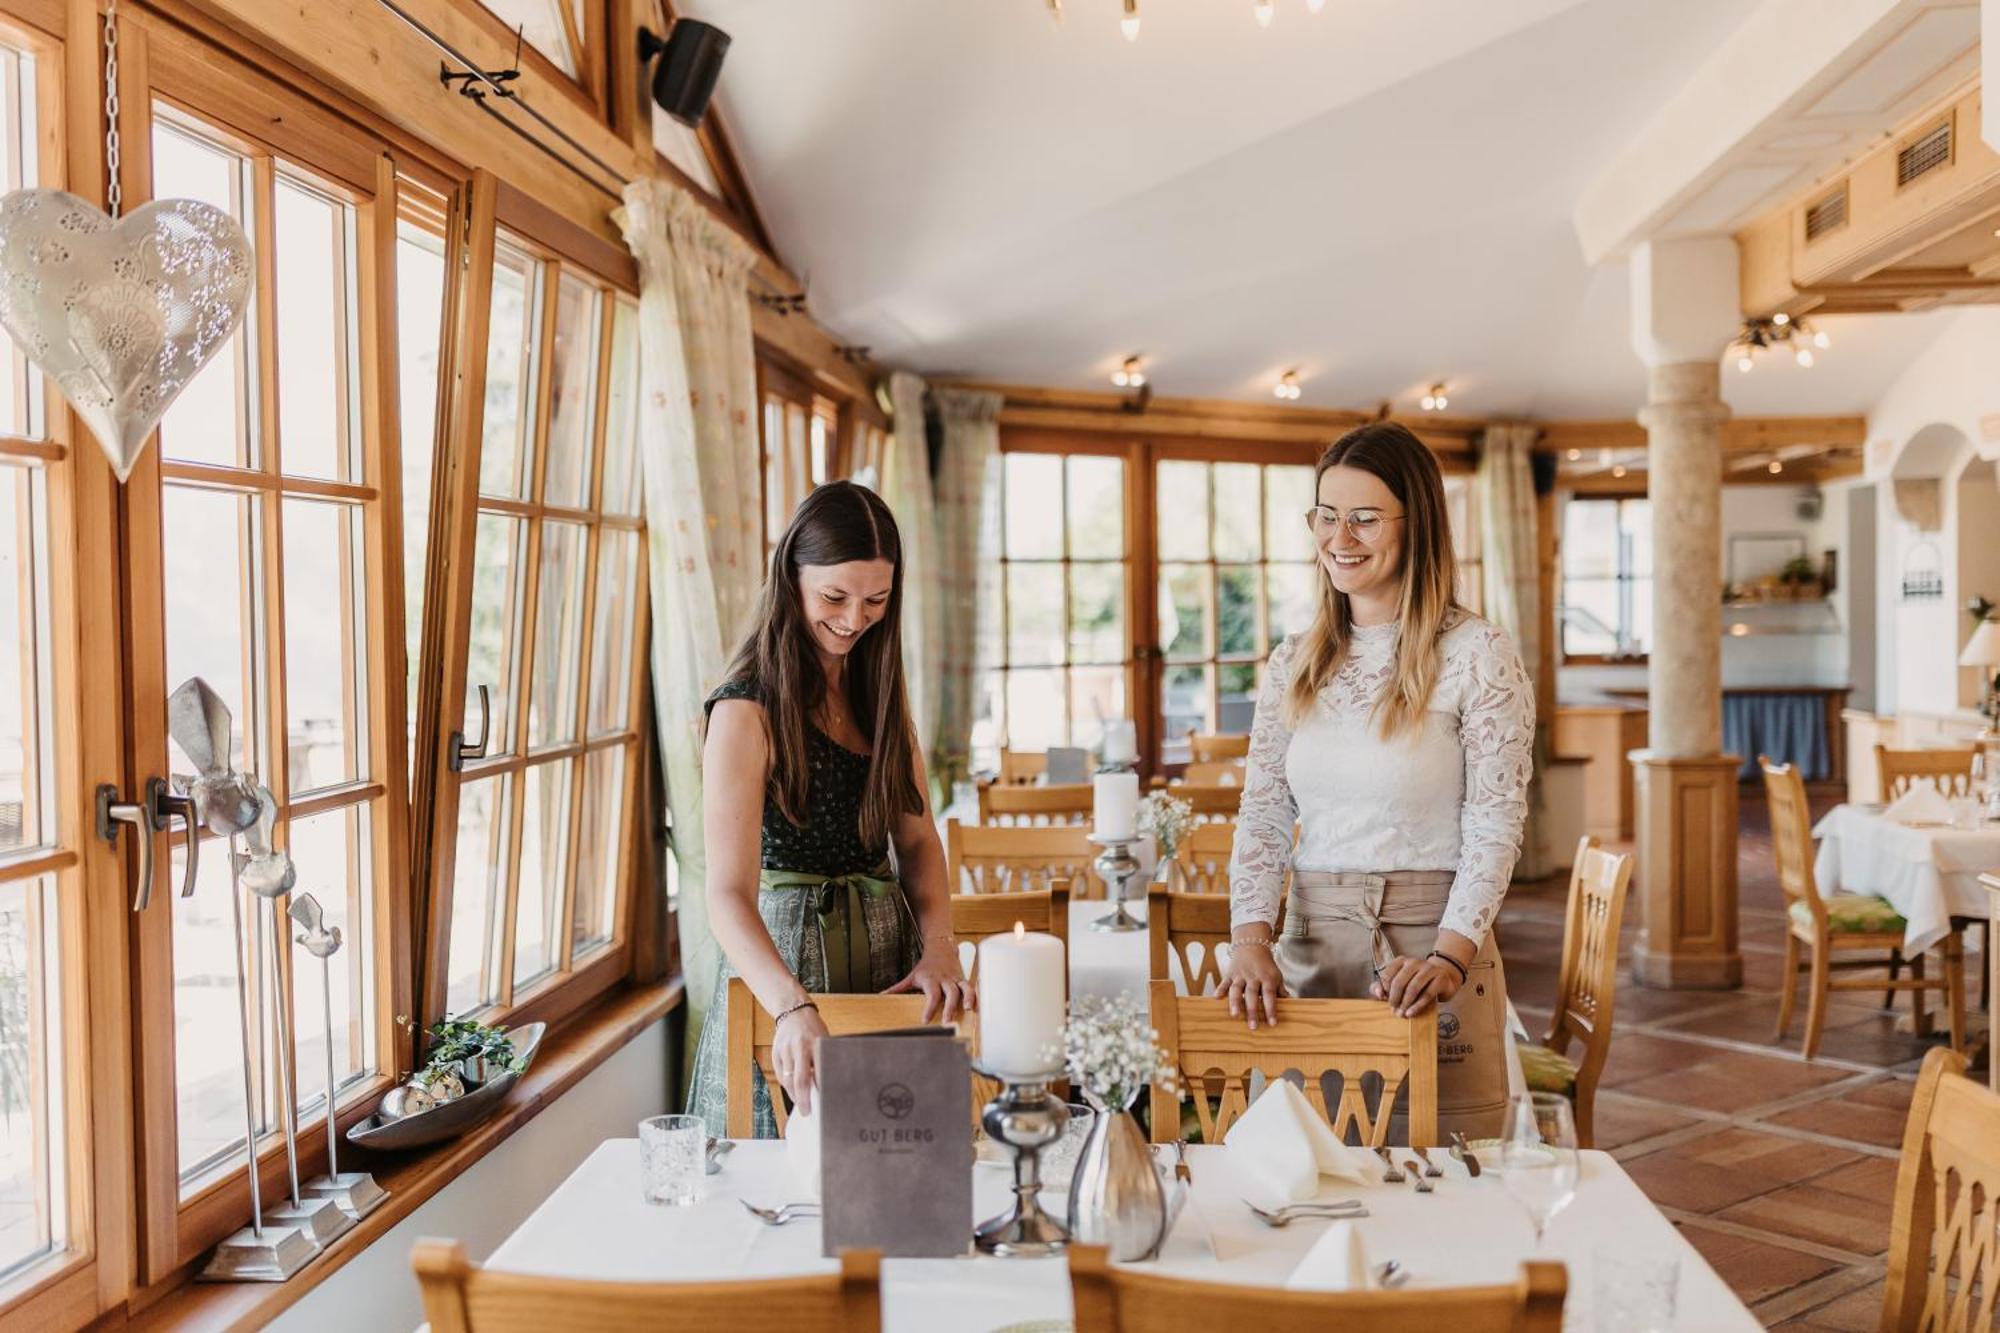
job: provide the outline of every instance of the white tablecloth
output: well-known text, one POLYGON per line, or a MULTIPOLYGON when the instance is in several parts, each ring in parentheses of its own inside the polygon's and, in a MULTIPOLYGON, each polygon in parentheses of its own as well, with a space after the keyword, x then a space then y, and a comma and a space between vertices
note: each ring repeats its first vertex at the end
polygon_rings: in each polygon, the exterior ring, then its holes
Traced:
MULTIPOLYGON (((1102 899, 1071 901, 1069 924, 1069 960, 1072 997, 1079 998, 1092 995, 1111 997, 1127 993, 1144 1004, 1148 996, 1149 938, 1146 929, 1114 932, 1094 930, 1092 923, 1113 913, 1115 905, 1102 899)), ((1142 895, 1127 904, 1128 913, 1145 922, 1148 903, 1142 895)), ((1170 975, 1182 992, 1186 989, 1178 964, 1170 957, 1170 975)))
MULTIPOLYGON (((619 1139, 603 1143, 486 1262, 493 1269, 586 1279, 660 1281, 782 1276, 833 1271, 835 1263, 821 1257, 819 1223, 809 1218, 776 1229, 754 1221, 737 1200, 771 1206, 803 1197, 786 1174, 782 1144, 741 1143, 697 1206, 674 1209, 641 1202, 637 1140, 619 1139)), ((1372 1262, 1396 1258, 1410 1271, 1412 1287, 1511 1281, 1534 1243, 1526 1216, 1491 1174, 1477 1181, 1461 1178, 1454 1163, 1431 1197, 1415 1195, 1409 1185, 1353 1187, 1327 1180, 1323 1197, 1362 1197, 1372 1215, 1358 1223, 1372 1262)), ((1593 1255, 1678 1259, 1678 1328, 1709 1333, 1757 1329, 1759 1323, 1608 1154, 1587 1151, 1577 1199, 1549 1225, 1546 1255, 1569 1266, 1573 1329, 1589 1329, 1590 1267, 1593 1255)), ((883 1269, 885 1329, 928 1333, 943 1330, 991 1330, 1019 1321, 1065 1319, 1071 1313, 1065 1261, 979 1258, 886 1261, 883 1269)), ((1327 1224, 1308 1221, 1275 1231, 1255 1221, 1240 1201, 1242 1189, 1224 1148, 1196 1146, 1188 1154, 1196 1190, 1160 1261, 1146 1267, 1191 1279, 1282 1286, 1327 1224)), ((1012 1175, 975 1166, 975 1213, 982 1218, 1003 1211, 1012 1175)), ((1058 1216, 1065 1200, 1058 1193, 1047 1201, 1058 1216)))
POLYGON ((1830 811, 1812 831, 1821 840, 1815 859, 1815 881, 1822 896, 1840 892, 1881 896, 1907 919, 1905 953, 1921 952, 1945 937, 1952 916, 1987 917, 1989 899, 1976 880, 1980 873, 2000 871, 2000 826, 1989 825, 1979 830, 1906 826, 1884 818, 1879 808, 1843 804, 1830 811))

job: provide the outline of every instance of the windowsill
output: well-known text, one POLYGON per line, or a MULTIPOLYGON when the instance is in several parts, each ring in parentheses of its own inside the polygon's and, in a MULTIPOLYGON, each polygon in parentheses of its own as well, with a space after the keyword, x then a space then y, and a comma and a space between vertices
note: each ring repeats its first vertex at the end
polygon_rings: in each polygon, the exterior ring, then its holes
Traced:
POLYGON ((521 1079, 499 1112, 463 1136, 422 1153, 398 1157, 391 1166, 375 1171, 378 1180, 390 1197, 292 1279, 282 1284, 198 1284, 188 1280, 134 1317, 128 1327, 194 1329, 262 1326, 334 1273, 465 1172, 475 1162, 549 1107, 625 1044, 683 1001, 683 979, 673 980, 612 992, 575 1016, 543 1043, 528 1074, 521 1079))

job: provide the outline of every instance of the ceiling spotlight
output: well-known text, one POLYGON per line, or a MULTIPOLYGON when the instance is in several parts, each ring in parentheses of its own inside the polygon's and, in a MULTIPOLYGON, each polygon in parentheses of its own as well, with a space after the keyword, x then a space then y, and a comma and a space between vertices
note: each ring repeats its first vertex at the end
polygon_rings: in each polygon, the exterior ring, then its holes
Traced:
POLYGON ((1767 469, 1770 474, 1776 475, 1782 473, 1784 465, 1782 460, 1773 458, 1770 462, 1767 469))
POLYGON ((1797 350, 1795 357, 1798 365, 1808 369, 1814 365, 1815 360, 1812 349, 1808 347, 1802 347, 1797 350))
POLYGON ((1111 381, 1115 386, 1122 388, 1137 388, 1143 386, 1146 380, 1142 370, 1140 357, 1134 355, 1126 358, 1119 369, 1112 374, 1111 381))
POLYGON ((1567 461, 1574 462, 1579 461, 1581 457, 1581 449, 1571 448, 1566 451, 1566 457, 1567 461))
POLYGON ((1315 14, 1319 13, 1324 6, 1325 0, 1307 0, 1307 7, 1309 12, 1315 14))
POLYGON ((1813 346, 1823 350, 1830 347, 1830 336, 1823 331, 1815 331, 1812 336, 1813 346))
POLYGON ((1789 324, 1791 321, 1789 314, 1783 311, 1778 311, 1772 318, 1771 322, 1775 325, 1782 328, 1789 324))
POLYGON ((1138 0, 1124 0, 1124 12, 1121 22, 1121 30, 1127 41, 1136 41, 1139 34, 1140 24, 1138 0))
POLYGON ((1274 6, 1274 0, 1256 0, 1254 11, 1256 20, 1260 27, 1268 28, 1272 23, 1275 11, 1274 6))
POLYGON ((1302 392, 1296 368, 1283 372, 1273 390, 1274 396, 1281 400, 1296 401, 1302 392))
POLYGON ((1617 479, 1623 479, 1627 474, 1628 470, 1625 465, 1620 464, 1613 467, 1610 474, 1617 479))
POLYGON ((1449 401, 1446 392, 1446 385, 1441 382, 1432 385, 1420 400, 1423 411, 1442 411, 1446 409, 1449 401))
POLYGON ((1052 21, 1058 27, 1062 26, 1063 17, 1062 0, 1047 0, 1047 7, 1052 21))
POLYGON ((1739 355, 1737 362, 1737 367, 1741 373, 1747 373, 1753 369, 1754 363, 1751 357, 1747 353, 1739 355))

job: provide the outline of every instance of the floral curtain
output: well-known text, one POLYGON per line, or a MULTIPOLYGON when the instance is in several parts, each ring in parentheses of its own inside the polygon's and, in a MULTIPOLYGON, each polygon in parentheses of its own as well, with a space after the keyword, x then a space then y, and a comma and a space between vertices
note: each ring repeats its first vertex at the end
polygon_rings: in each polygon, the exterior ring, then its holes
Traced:
POLYGON ((970 742, 982 669, 996 659, 1000 470, 997 417, 1004 399, 998 394, 970 390, 938 389, 931 393, 944 430, 936 487, 941 632, 939 721, 929 765, 943 800, 949 800, 953 784, 970 776, 970 742))
POLYGON ((681 891, 678 909, 689 1018, 689 1051, 698 1036, 720 961, 707 925, 700 766, 702 702, 718 683, 749 621, 761 580, 755 356, 746 284, 756 254, 685 191, 660 179, 631 182, 617 216, 640 272, 640 444, 649 539, 653 693, 681 891))
POLYGON ((922 754, 931 754, 938 732, 942 647, 942 628, 935 503, 928 456, 924 410, 925 382, 913 374, 898 372, 891 376, 890 387, 894 414, 893 433, 883 460, 880 493, 896 517, 903 547, 902 631, 907 691, 922 754))
MULTIPOLYGON (((1501 423, 1486 427, 1475 480, 1481 547, 1484 616, 1505 631, 1512 639, 1531 678, 1539 676, 1541 627, 1537 521, 1538 510, 1530 458, 1540 430, 1529 424, 1501 423)), ((1536 780, 1531 783, 1528 818, 1516 876, 1536 879, 1550 870, 1538 833, 1544 822, 1544 785, 1540 780, 1549 756, 1552 718, 1537 715, 1534 754, 1536 780)))

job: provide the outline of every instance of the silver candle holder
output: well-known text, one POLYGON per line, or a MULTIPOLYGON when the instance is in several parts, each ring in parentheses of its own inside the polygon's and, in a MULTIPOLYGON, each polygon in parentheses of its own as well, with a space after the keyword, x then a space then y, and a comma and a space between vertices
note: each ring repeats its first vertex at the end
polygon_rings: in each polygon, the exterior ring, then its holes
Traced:
POLYGON ((985 1106, 981 1123, 987 1137, 1006 1146, 1014 1158, 1014 1204, 1005 1212, 980 1223, 974 1230, 975 1245, 981 1252, 1003 1257, 1049 1255, 1061 1251, 1070 1241, 1066 1227, 1041 1207, 1040 1154, 1064 1135, 1069 1115, 1067 1105, 1050 1091, 1050 1085, 1064 1075, 1061 1069, 1026 1075, 1003 1073, 975 1065, 979 1072, 1000 1081, 1002 1091, 985 1106))
POLYGON ((1103 848, 1092 864, 1106 885, 1108 898, 1114 905, 1113 911, 1092 921, 1091 929, 1110 932, 1126 932, 1146 929, 1146 922, 1131 914, 1127 908, 1127 884, 1142 869, 1132 850, 1140 841, 1137 837, 1110 838, 1092 834, 1089 841, 1103 848))

